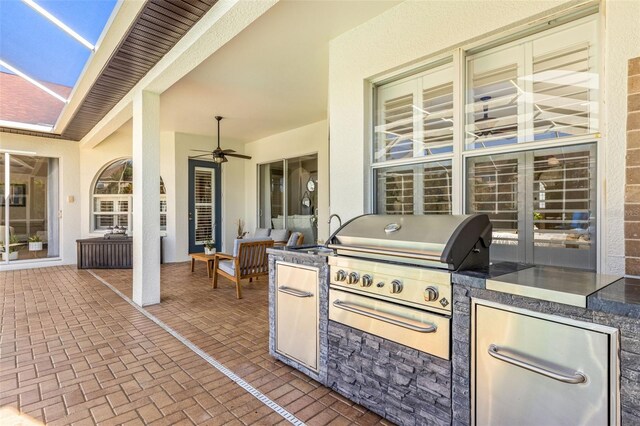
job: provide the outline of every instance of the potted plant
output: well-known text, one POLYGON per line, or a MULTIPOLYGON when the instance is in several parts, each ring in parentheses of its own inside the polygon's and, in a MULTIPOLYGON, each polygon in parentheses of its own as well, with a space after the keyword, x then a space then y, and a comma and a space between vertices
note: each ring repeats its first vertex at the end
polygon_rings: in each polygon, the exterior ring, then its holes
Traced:
POLYGON ((211 255, 215 254, 215 243, 211 240, 206 240, 204 244, 204 253, 207 255, 211 255))
POLYGON ((41 251, 43 248, 43 244, 41 239, 39 235, 35 234, 31 235, 28 240, 29 244, 28 245, 29 251, 41 251))
POLYGON ((237 239, 242 239, 247 233, 248 232, 244 232, 244 225, 242 219, 239 219, 237 223, 237 239))
MULTIPOLYGON (((11 260, 17 260, 18 258, 18 250, 19 242, 18 238, 14 235, 11 235, 9 241, 9 248, 8 259, 11 260)), ((3 261, 7 259, 7 254, 8 253, 4 252, 4 247, 3 246, 2 259, 3 261)))

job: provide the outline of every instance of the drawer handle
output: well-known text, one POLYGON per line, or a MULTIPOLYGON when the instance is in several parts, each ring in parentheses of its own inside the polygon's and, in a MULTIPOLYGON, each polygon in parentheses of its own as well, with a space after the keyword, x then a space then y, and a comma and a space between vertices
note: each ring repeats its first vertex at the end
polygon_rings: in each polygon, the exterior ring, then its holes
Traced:
POLYGON ((308 292, 304 292, 290 287, 285 286, 281 286, 277 289, 281 292, 297 297, 301 298, 312 297, 313 293, 308 292))
POLYGON ((571 376, 566 375, 554 372, 527 362, 510 357, 499 353, 499 347, 492 343, 488 348, 488 354, 497 359, 505 362, 528 370, 544 376, 564 383, 573 384, 579 384, 587 381, 587 376, 581 372, 577 371, 571 376))
POLYGON ((418 332, 423 333, 432 333, 437 331, 437 326, 434 324, 429 324, 428 327, 423 327, 411 324, 405 322, 389 316, 383 315, 369 308, 355 304, 343 302, 339 300, 335 300, 332 305, 338 308, 354 313, 381 321, 385 322, 418 332))

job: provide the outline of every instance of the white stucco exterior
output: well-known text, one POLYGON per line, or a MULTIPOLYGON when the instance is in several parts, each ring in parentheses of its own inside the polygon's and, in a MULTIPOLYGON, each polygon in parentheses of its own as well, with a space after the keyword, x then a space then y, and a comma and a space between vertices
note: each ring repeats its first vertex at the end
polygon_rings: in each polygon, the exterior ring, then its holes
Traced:
MULTIPOLYGON (((369 168, 366 160, 369 156, 370 98, 370 81, 380 75, 408 66, 470 42, 514 28, 578 3, 574 1, 497 2, 485 1, 457 1, 453 2, 431 0, 418 2, 405 2, 333 40, 330 45, 329 94, 329 120, 331 124, 330 167, 330 182, 350 182, 350 185, 332 185, 330 204, 332 213, 339 213, 345 219, 369 211, 366 191, 369 168)), ((602 17, 603 27, 604 70, 603 93, 604 120, 603 136, 606 148, 600 157, 601 245, 600 271, 604 272, 624 274, 623 206, 625 141, 624 118, 626 114, 626 69, 628 59, 640 56, 639 37, 640 1, 609 0, 603 3, 602 17)))

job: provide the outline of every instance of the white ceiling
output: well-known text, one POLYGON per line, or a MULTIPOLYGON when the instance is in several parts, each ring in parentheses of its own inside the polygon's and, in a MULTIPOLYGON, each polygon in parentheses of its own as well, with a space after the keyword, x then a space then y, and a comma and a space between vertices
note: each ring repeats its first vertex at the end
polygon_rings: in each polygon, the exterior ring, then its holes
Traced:
POLYGON ((215 136, 215 114, 226 117, 221 124, 222 141, 229 140, 245 143, 318 121, 327 118, 328 66, 328 41, 368 20, 400 2, 395 0, 352 1, 348 0, 336 1, 315 0, 311 1, 286 0, 280 2, 172 87, 163 93, 161 99, 161 130, 215 136))

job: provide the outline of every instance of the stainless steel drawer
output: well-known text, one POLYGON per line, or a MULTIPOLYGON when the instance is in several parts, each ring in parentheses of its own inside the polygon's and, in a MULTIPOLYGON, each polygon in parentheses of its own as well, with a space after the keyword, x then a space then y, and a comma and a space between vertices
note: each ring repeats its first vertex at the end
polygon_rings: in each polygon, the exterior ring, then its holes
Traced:
POLYGON ((319 344, 318 311, 318 269, 301 265, 276 262, 276 351, 305 365, 314 371, 318 371, 319 344))
POLYGON ((375 299, 330 288, 329 319, 369 333, 445 359, 450 359, 450 318, 442 315, 427 312, 375 299))
POLYGON ((482 301, 474 300, 472 306, 472 395, 474 425, 546 425, 618 425, 618 402, 617 357, 618 337, 616 329, 482 301))

